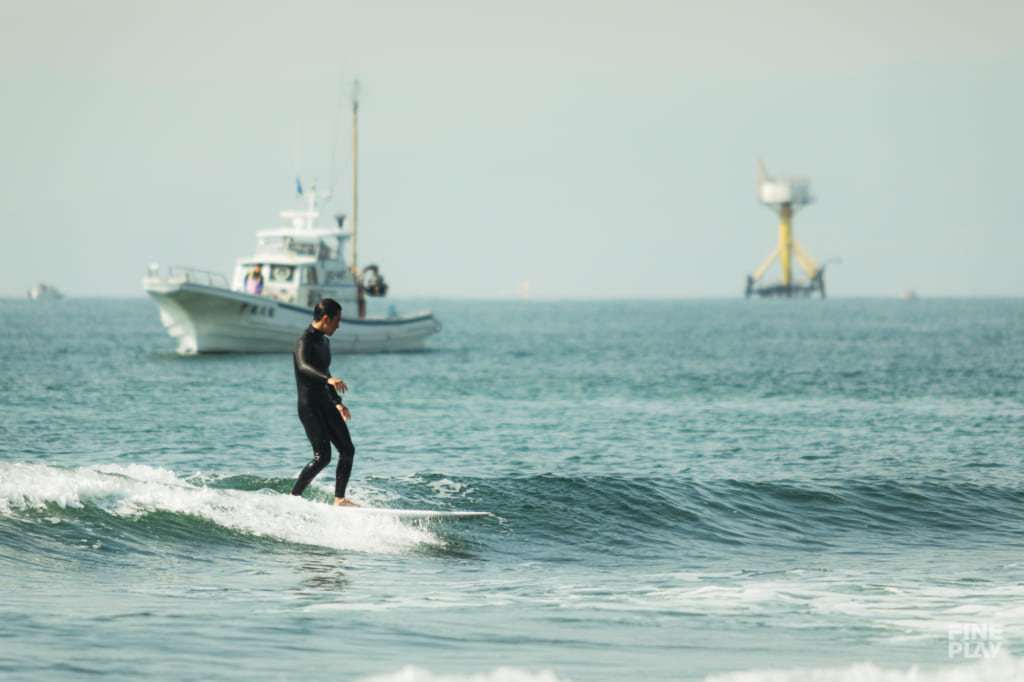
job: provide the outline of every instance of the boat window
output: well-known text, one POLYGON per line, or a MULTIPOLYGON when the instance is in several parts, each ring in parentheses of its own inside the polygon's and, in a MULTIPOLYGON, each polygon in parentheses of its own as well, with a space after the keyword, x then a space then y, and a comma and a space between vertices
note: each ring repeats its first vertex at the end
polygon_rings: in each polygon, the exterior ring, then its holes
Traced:
POLYGON ((293 241, 290 246, 291 252, 298 255, 307 256, 314 256, 317 252, 317 244, 315 243, 293 241))
POLYGON ((260 237, 258 244, 258 253, 262 254, 283 253, 287 251, 287 247, 288 237, 260 237))
POLYGON ((271 280, 275 282, 291 282, 294 272, 294 267, 285 265, 273 265, 271 268, 271 280))
POLYGON ((315 268, 307 267, 305 270, 305 281, 307 284, 316 285, 317 283, 317 274, 315 268))

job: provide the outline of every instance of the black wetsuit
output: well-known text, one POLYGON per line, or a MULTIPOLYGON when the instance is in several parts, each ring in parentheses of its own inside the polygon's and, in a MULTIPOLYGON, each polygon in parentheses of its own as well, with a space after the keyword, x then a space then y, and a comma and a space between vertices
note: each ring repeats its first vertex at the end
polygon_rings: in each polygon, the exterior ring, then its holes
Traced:
POLYGON ((298 395, 298 413, 314 452, 314 457, 301 472, 291 492, 299 496, 320 471, 330 463, 332 441, 339 452, 335 489, 335 497, 344 498, 353 463, 354 449, 346 424, 337 407, 341 402, 340 396, 328 383, 331 355, 329 342, 325 334, 310 325, 294 345, 294 366, 298 395))

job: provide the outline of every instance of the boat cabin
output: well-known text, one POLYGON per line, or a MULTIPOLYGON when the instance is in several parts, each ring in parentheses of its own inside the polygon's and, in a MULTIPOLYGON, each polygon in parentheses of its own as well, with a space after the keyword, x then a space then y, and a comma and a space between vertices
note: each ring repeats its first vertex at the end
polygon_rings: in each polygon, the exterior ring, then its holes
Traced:
POLYGON ((356 301, 356 287, 343 254, 343 245, 351 236, 338 228, 312 227, 318 213, 314 211, 283 211, 281 217, 292 218, 292 226, 258 232, 258 246, 252 257, 238 259, 231 285, 233 290, 266 296, 280 302, 303 307, 312 307, 319 299, 329 296, 344 304, 356 301), (256 273, 257 265, 259 269, 257 283, 250 281, 256 273))

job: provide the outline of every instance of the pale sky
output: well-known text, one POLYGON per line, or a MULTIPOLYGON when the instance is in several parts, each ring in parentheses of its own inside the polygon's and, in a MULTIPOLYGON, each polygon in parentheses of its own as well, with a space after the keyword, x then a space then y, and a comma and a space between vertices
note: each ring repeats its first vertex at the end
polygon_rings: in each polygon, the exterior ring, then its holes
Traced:
POLYGON ((534 298, 735 297, 777 242, 777 218, 756 200, 756 161, 763 158, 771 174, 809 178, 815 201, 794 218, 795 235, 817 261, 829 263, 825 282, 832 296, 896 296, 911 288, 922 296, 1024 296, 1024 206, 1024 2, 1017 0, 722 1, 599 0, 198 2, 0 0, 0 205, 4 210, 0 297, 20 297, 42 279, 75 296, 143 296, 140 282, 148 264, 185 265, 230 274, 236 259, 253 251, 256 230, 276 226, 280 209, 296 208, 295 174, 326 189, 337 148, 336 193, 324 213, 349 212, 349 117, 337 115, 354 77, 362 83, 360 130, 359 262, 379 264, 397 297, 511 298, 528 279, 534 298))

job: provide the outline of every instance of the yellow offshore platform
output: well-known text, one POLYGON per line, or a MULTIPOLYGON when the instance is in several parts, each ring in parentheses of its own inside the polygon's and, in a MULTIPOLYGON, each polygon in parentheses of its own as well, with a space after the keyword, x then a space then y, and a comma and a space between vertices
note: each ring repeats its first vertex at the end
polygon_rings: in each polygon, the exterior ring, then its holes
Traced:
POLYGON ((762 296, 782 297, 805 296, 818 292, 824 299, 824 267, 818 265, 794 237, 792 229, 792 217, 796 210, 812 201, 809 191, 809 182, 801 179, 778 179, 767 176, 763 162, 758 160, 758 197, 761 203, 776 211, 779 215, 779 243, 769 257, 755 272, 747 277, 746 297, 756 294, 762 296), (758 284, 776 258, 781 262, 781 282, 765 285, 758 284), (805 283, 795 283, 792 276, 792 261, 794 256, 810 280, 805 283))

